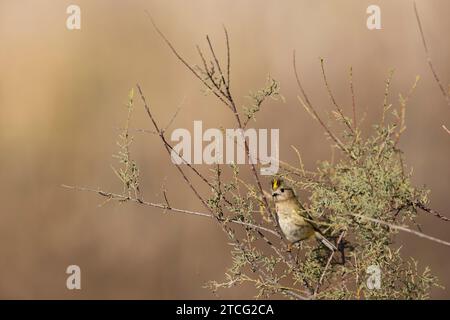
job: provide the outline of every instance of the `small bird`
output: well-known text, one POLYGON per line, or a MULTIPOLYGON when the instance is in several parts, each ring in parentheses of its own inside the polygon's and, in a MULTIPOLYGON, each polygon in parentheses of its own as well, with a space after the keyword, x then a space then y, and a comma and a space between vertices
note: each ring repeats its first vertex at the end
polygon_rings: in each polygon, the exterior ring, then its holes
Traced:
POLYGON ((292 188, 286 185, 282 179, 272 179, 272 195, 275 205, 277 215, 278 223, 286 239, 291 242, 289 248, 289 250, 294 243, 307 239, 314 236, 324 244, 328 248, 333 251, 337 250, 336 246, 326 239, 320 231, 307 211, 298 200, 292 188))

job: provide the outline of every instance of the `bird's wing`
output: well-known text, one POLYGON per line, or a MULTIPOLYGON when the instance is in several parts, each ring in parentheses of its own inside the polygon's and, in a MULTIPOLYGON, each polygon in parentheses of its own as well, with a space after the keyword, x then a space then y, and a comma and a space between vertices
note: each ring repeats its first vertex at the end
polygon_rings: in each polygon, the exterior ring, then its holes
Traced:
POLYGON ((297 200, 299 208, 301 208, 301 209, 297 211, 299 215, 306 219, 307 222, 312 225, 315 230, 319 232, 320 232, 319 228, 318 227, 314 221, 314 219, 310 214, 298 200, 297 200))
POLYGON ((301 203, 301 202, 297 200, 298 206, 301 209, 297 210, 298 214, 305 218, 309 219, 310 220, 314 220, 307 210, 305 208, 301 203))

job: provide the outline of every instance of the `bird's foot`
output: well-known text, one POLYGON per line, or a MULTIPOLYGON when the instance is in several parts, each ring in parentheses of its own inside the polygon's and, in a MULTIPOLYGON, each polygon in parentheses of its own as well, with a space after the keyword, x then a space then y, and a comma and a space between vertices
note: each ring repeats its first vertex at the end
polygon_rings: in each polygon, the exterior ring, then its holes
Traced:
POLYGON ((294 245, 293 243, 288 243, 287 248, 287 252, 292 252, 292 249, 294 245))

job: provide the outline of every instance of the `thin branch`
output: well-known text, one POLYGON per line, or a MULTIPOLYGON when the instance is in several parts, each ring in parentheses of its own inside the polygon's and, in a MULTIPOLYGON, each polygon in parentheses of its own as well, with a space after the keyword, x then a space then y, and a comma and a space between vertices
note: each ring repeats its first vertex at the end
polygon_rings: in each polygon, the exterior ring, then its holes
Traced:
MULTIPOLYGON (((330 254, 326 264, 315 289, 314 292, 314 296, 316 296, 318 292, 320 287, 322 284, 326 273, 330 265, 335 252, 337 251, 332 251, 330 254)), ((337 241, 336 246, 338 248, 345 234, 345 231, 342 231, 337 241)))
POLYGON ((393 224, 377 219, 357 214, 352 213, 353 216, 361 218, 369 221, 387 226, 392 229, 402 231, 416 235, 416 236, 430 240, 447 246, 450 246, 450 242, 445 241, 425 234, 414 230, 412 230, 406 227, 393 224))
MULTIPOLYGON (((146 99, 141 88, 139 84, 137 84, 137 87, 144 105, 144 107, 156 130, 156 133, 160 138, 163 143, 165 148, 169 155, 173 152, 181 159, 186 166, 190 169, 204 182, 211 188, 214 188, 213 184, 202 174, 181 156, 180 153, 173 149, 172 145, 168 142, 164 135, 164 131, 159 129, 147 103, 146 99)), ((175 165, 177 169, 182 175, 184 179, 188 184, 193 191, 193 186, 179 165, 175 165)), ((228 199, 224 198, 224 201, 229 205, 233 205, 228 199)), ((203 199, 201 197, 198 199, 203 199)))
POLYGON ((444 125, 442 125, 442 128, 449 134, 450 134, 450 130, 444 125))
POLYGON ((421 22, 415 0, 413 4, 416 18, 416 19, 420 33, 421 38, 424 49, 426 56, 427 62, 436 82, 438 85, 443 95, 446 100, 448 106, 450 107, 450 99, 449 95, 446 91, 437 73, 434 68, 432 61, 429 54, 428 48, 424 34, 421 22))
POLYGON ((190 164, 181 157, 173 148, 167 140, 164 135, 164 131, 160 130, 152 114, 148 105, 145 97, 141 88, 139 84, 136 85, 140 94, 141 99, 144 105, 144 107, 151 121, 154 126, 157 133, 160 137, 169 155, 173 152, 180 156, 180 157, 187 166, 198 176, 206 183, 209 185, 207 186, 213 187, 213 185, 197 170, 190 164))
POLYGON ((329 96, 331 100, 337 111, 348 128, 349 128, 350 132, 354 133, 354 131, 352 127, 343 113, 342 109, 337 103, 329 85, 325 71, 324 60, 323 58, 320 59, 322 74, 323 80, 329 96))
POLYGON ((171 207, 171 206, 168 199, 167 193, 165 188, 164 186, 162 191, 163 195, 163 196, 165 200, 165 202, 167 206, 167 207, 171 207))
POLYGON ((206 60, 199 46, 197 45, 196 47, 200 57, 204 66, 204 71, 206 74, 208 78, 213 85, 217 92, 223 99, 225 104, 234 112, 233 107, 227 102, 228 98, 228 95, 221 89, 221 85, 220 80, 218 84, 214 78, 214 65, 211 66, 211 70, 209 69, 207 65, 206 60))
POLYGON ((314 117, 324 129, 330 138, 336 143, 339 148, 345 152, 347 152, 347 150, 343 144, 338 137, 334 135, 328 127, 323 121, 320 117, 311 103, 301 83, 300 78, 297 71, 296 62, 296 56, 295 51, 294 49, 293 56, 293 66, 297 84, 302 94, 305 101, 305 102, 299 97, 300 100, 304 107, 309 111, 311 111, 314 117))
POLYGON ((391 83, 395 70, 393 69, 392 68, 389 72, 388 78, 386 79, 385 84, 385 88, 383 104, 382 117, 381 121, 381 125, 384 125, 386 114, 386 112, 392 107, 392 103, 388 105, 388 99, 390 88, 391 83))
POLYGON ((230 86, 230 73, 231 65, 230 58, 231 60, 230 52, 230 48, 228 32, 225 26, 223 26, 224 31, 226 40, 227 54, 227 81, 226 85, 229 90, 230 86))
MULTIPOLYGON (((172 148, 164 136, 164 132, 160 130, 152 114, 148 105, 145 97, 138 83, 137 86, 142 102, 143 100, 144 107, 155 129, 159 134, 160 137, 163 142, 166 149, 170 156, 172 148)), ((190 180, 189 180, 184 172, 178 164, 175 164, 175 166, 180 173, 187 184, 204 206, 209 210, 209 208, 206 202, 199 193, 190 180)), ((205 178, 194 168, 191 165, 190 168, 196 172, 199 176, 203 178, 206 183, 210 184, 210 182, 205 178)))
POLYGON ((225 104, 227 105, 226 101, 200 76, 195 70, 178 52, 172 44, 157 26, 152 17, 149 13, 148 11, 145 11, 151 22, 156 31, 159 35, 169 47, 174 55, 176 56, 178 60, 182 62, 188 70, 192 72, 196 78, 197 78, 218 98, 225 104))
MULTIPOLYGON (((227 98, 231 100, 232 99, 227 87, 227 83, 226 81, 223 73, 219 62, 217 57, 215 53, 210 39, 208 35, 206 35, 206 39, 208 43, 211 53, 217 67, 223 83, 227 90, 228 97, 227 98)), ((235 112, 237 111, 235 110, 234 110, 235 112)))
POLYGON ((402 134, 406 129, 406 110, 407 104, 412 94, 417 86, 417 84, 420 78, 421 77, 417 76, 414 83, 409 91, 406 96, 407 97, 403 97, 400 93, 399 97, 400 109, 400 121, 399 128, 396 134, 394 145, 396 146, 398 143, 402 134))
MULTIPOLYGON (((129 131, 143 133, 155 135, 159 135, 159 133, 153 130, 146 129, 140 128, 130 128, 129 131)), ((118 127, 114 128, 117 130, 121 130, 121 131, 125 128, 118 127)))
POLYGON ((428 207, 420 203, 415 204, 415 205, 424 211, 431 214, 440 219, 444 221, 450 221, 450 218, 444 216, 435 210, 428 207))
MULTIPOLYGON (((129 201, 137 203, 143 205, 157 208, 178 213, 182 213, 197 216, 211 218, 217 218, 213 214, 197 211, 187 210, 173 207, 168 204, 148 202, 137 198, 133 198, 114 193, 97 190, 90 188, 81 187, 65 185, 61 185, 61 187, 74 190, 81 191, 97 193, 99 195, 106 198, 123 202, 129 201)), ((254 224, 249 223, 234 219, 226 219, 224 218, 219 221, 227 223, 229 222, 235 224, 246 226, 256 230, 259 230, 267 232, 279 238, 281 237, 277 232, 271 229, 261 226, 254 224)))
POLYGON ((354 68, 350 67, 350 89, 352 100, 352 104, 353 120, 353 124, 355 131, 357 127, 356 109, 355 96, 353 82, 353 69, 354 68))
POLYGON ((167 131, 170 126, 171 126, 178 115, 181 109, 181 107, 185 100, 186 96, 184 96, 181 102, 177 108, 175 112, 165 127, 162 129, 163 133, 167 131))

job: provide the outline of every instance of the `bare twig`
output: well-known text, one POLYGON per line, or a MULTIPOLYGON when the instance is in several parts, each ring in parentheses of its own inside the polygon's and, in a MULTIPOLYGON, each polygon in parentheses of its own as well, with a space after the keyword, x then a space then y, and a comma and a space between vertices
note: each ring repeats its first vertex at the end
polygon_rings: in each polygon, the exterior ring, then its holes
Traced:
POLYGON ((329 96, 338 113, 352 134, 354 131, 346 116, 343 113, 342 109, 337 103, 329 85, 325 71, 324 60, 323 58, 320 59, 322 74, 323 80, 329 96))
MULTIPOLYGON (((90 188, 81 187, 65 185, 61 185, 64 188, 81 191, 96 193, 101 196, 113 200, 124 202, 129 201, 137 203, 143 205, 157 208, 178 213, 181 213, 203 217, 212 218, 216 218, 213 214, 197 211, 188 210, 177 208, 170 206, 167 201, 166 204, 162 203, 158 203, 148 202, 141 199, 128 197, 118 194, 90 188)), ((264 231, 270 233, 280 239, 280 236, 277 232, 273 230, 259 225, 253 224, 238 220, 234 219, 222 219, 221 222, 230 223, 246 226, 256 230, 264 231)))
POLYGON ((151 22, 156 31, 164 41, 169 47, 173 53, 178 59, 180 61, 184 64, 187 69, 193 73, 195 77, 199 79, 211 92, 225 104, 228 105, 226 101, 206 82, 206 80, 201 77, 195 70, 178 52, 172 44, 157 26, 148 11, 145 11, 151 22))
POLYGON ((183 99, 179 106, 177 108, 175 112, 167 124, 162 130, 163 133, 167 131, 170 126, 171 126, 178 115, 181 109, 181 106, 185 99, 185 97, 183 97, 183 99))
MULTIPOLYGON (((337 251, 332 251, 330 254, 326 264, 315 289, 314 292, 314 296, 316 296, 318 292, 320 287, 322 284, 326 273, 330 265, 335 252, 337 251)), ((337 241, 336 246, 337 247, 339 248, 339 246, 345 234, 345 231, 342 231, 337 241)))
POLYGON ((353 80, 353 69, 354 68, 350 67, 350 73, 349 71, 350 79, 350 90, 352 99, 352 103, 353 121, 353 125, 355 131, 357 127, 356 108, 355 95, 354 91, 353 80))
MULTIPOLYGON (((164 132, 160 130, 152 114, 148 105, 145 97, 138 83, 137 86, 142 102, 143 100, 144 107, 150 119, 153 124, 156 131, 158 132, 161 139, 164 144, 164 146, 169 154, 170 155, 172 148, 170 144, 167 141, 164 135, 164 132)), ((189 187, 194 193, 196 196, 207 209, 209 208, 206 202, 199 193, 190 180, 189 180, 184 172, 178 164, 175 164, 176 167, 189 187)), ((210 182, 200 174, 197 170, 188 164, 193 171, 197 173, 197 175, 201 177, 206 183, 210 184, 210 182)))
POLYGON ((448 93, 445 89, 437 73, 434 68, 432 61, 429 54, 428 48, 424 34, 419 14, 417 8, 415 0, 413 4, 417 23, 419 29, 422 42, 426 56, 427 62, 436 82, 439 86, 440 90, 446 101, 448 106, 450 107, 450 98, 448 93))
POLYGON ((225 26, 223 24, 223 27, 225 35, 227 51, 227 80, 226 85, 229 89, 230 87, 230 72, 231 66, 230 57, 230 48, 228 32, 225 26))
POLYGON ((376 223, 387 226, 392 229, 402 231, 416 235, 416 236, 430 240, 447 246, 450 246, 450 242, 445 241, 425 234, 414 230, 412 230, 406 227, 393 224, 377 219, 357 214, 352 213, 353 216, 357 217, 376 223))
POLYGON ((431 214, 440 219, 444 221, 450 221, 450 218, 447 217, 443 215, 437 211, 433 209, 429 208, 423 204, 419 203, 415 204, 415 205, 424 211, 431 214))
POLYGON ((450 130, 444 125, 442 125, 442 128, 449 134, 450 134, 450 130))
POLYGON ((296 56, 295 51, 294 49, 293 56, 293 66, 297 84, 302 94, 303 98, 302 100, 299 96, 299 98, 301 102, 306 109, 311 112, 314 117, 324 129, 328 135, 337 145, 340 149, 346 152, 347 152, 347 150, 343 144, 337 136, 331 132, 331 131, 328 127, 323 121, 320 117, 315 109, 312 105, 301 83, 299 75, 297 71, 296 62, 296 56))
POLYGON ((169 202, 167 194, 167 191, 164 186, 162 191, 165 202, 168 208, 172 207, 171 206, 169 202))
POLYGON ((400 119, 399 128, 396 134, 395 141, 395 145, 399 144, 400 137, 402 134, 406 129, 406 108, 410 97, 414 91, 420 78, 419 76, 416 76, 415 82, 413 84, 406 96, 407 97, 403 97, 400 93, 399 97, 400 107, 400 119))
POLYGON ((206 60, 199 46, 197 44, 197 50, 202 61, 204 68, 203 72, 206 73, 207 76, 209 80, 213 85, 217 92, 224 100, 228 108, 229 108, 234 112, 232 107, 227 100, 228 100, 228 94, 221 89, 221 84, 220 79, 218 84, 216 81, 216 79, 214 79, 214 74, 215 70, 214 69, 214 65, 213 65, 209 68, 206 62, 206 60))
POLYGON ((382 116, 381 121, 381 125, 384 125, 385 121, 386 113, 392 106, 392 104, 388 104, 388 97, 390 89, 391 82, 395 71, 394 69, 391 69, 389 72, 388 78, 386 79, 385 84, 385 90, 383 104, 382 116))
POLYGON ((217 57, 215 53, 210 39, 208 35, 207 34, 206 38, 210 50, 216 66, 217 67, 223 83, 226 88, 228 97, 228 99, 231 99, 231 94, 230 94, 228 86, 223 73, 219 62, 217 57))

